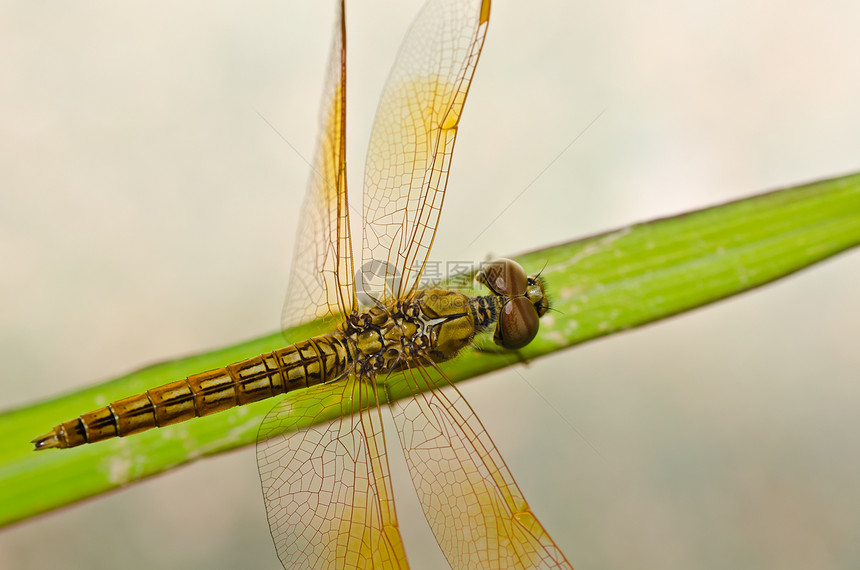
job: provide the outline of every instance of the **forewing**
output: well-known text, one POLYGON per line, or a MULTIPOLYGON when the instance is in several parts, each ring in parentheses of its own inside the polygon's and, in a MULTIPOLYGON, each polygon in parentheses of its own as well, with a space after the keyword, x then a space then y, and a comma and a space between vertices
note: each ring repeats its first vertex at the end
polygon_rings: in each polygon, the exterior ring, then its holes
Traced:
POLYGON ((408 32, 386 84, 377 112, 370 140, 364 180, 364 230, 360 290, 374 299, 382 301, 405 296, 417 286, 433 241, 444 197, 458 125, 488 24, 490 2, 471 0, 429 0, 408 32))
MULTIPOLYGON (((287 296, 282 317, 282 324, 285 329, 320 318, 338 314, 346 314, 356 305, 353 283, 353 269, 345 168, 345 34, 343 5, 341 1, 338 15, 320 114, 321 132, 313 163, 307 192, 302 207, 287 296)), ((320 332, 330 331, 335 323, 333 318, 320 325, 320 332)))
MULTIPOLYGON (((291 416, 293 400, 289 398, 282 401, 267 415, 260 429, 257 446, 257 458, 271 533, 280 559, 286 568, 407 568, 407 563, 396 519, 379 408, 368 382, 343 379, 344 392, 329 405, 340 407, 338 420, 295 432, 295 418, 291 416), (360 401, 361 411, 353 415, 353 401, 360 401)), ((312 398, 312 392, 299 397, 312 398)))
POLYGON ((453 568, 570 568, 570 564, 531 511, 507 466, 477 416, 456 388, 442 376, 436 380, 424 368, 412 368, 404 376, 414 397, 402 399, 390 404, 415 488, 428 521, 444 554, 453 568), (440 386, 449 386, 444 393, 440 386), (431 389, 422 391, 428 383, 431 389))

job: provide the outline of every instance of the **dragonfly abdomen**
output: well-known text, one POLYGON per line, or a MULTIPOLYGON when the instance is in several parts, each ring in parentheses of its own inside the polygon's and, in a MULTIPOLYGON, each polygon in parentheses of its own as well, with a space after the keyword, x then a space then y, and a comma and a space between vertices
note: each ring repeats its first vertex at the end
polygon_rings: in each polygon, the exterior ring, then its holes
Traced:
POLYGON ((54 427, 52 431, 33 440, 37 449, 74 447, 107 439, 132 435, 156 427, 161 427, 204 416, 338 378, 346 372, 349 355, 342 338, 337 333, 309 339, 290 346, 154 388, 140 394, 122 399, 54 427))

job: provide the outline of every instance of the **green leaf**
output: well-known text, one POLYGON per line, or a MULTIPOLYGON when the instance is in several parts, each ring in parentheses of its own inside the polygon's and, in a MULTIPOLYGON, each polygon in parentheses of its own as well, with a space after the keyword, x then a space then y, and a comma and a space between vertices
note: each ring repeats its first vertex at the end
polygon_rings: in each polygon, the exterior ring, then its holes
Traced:
MULTIPOLYGON (((528 360, 599 337, 638 326, 699 307, 770 282, 825 259, 860 243, 860 173, 764 194, 723 205, 637 225, 517 256, 528 272, 542 271, 555 309, 542 320, 542 332, 521 354, 528 360)), ((253 443, 262 419, 274 403, 270 400, 127 438, 69 449, 34 452, 29 441, 59 423, 123 397, 283 346, 283 336, 276 333, 239 345, 180 360, 159 364, 94 387, 0 415, 0 526, 90 497, 203 457, 253 443)), ((470 350, 442 367, 451 379, 457 382, 519 362, 510 355, 482 350, 470 350)), ((319 412, 320 401, 333 401, 342 390, 338 386, 320 386, 309 393, 291 395, 299 428, 310 418, 325 419, 319 412)), ((289 331, 289 339, 306 337, 310 326, 289 331)))

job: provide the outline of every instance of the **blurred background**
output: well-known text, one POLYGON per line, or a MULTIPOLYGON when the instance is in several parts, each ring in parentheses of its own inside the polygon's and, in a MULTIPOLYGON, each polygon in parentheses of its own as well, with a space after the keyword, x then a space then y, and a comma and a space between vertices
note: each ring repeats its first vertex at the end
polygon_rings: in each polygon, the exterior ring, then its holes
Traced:
MULTIPOLYGON (((278 329, 298 213, 317 132, 317 113, 334 19, 334 2, 148 2, 3 3, 0 7, 0 261, 1 407, 12 407, 80 388, 159 361, 241 341, 278 329), (292 151, 258 113, 299 151, 292 151)), ((708 308, 460 385, 498 445, 538 516, 577 568, 851 568, 860 565, 860 350, 860 253, 850 252, 785 280, 708 308)), ((860 3, 846 1, 584 2, 495 2, 488 37, 464 115, 434 258, 482 260, 488 255, 507 255, 760 192, 860 170, 860 3), (515 206, 490 222, 527 187, 515 206)), ((191 465, 115 493, 0 531, 0 568, 279 568, 261 501, 253 448, 191 465)), ((356 204, 367 140, 379 93, 398 46, 421 2, 348 2, 348 158, 356 204)), ((398 506, 414 568, 437 568, 445 564, 424 522, 401 463, 395 463, 398 506)))

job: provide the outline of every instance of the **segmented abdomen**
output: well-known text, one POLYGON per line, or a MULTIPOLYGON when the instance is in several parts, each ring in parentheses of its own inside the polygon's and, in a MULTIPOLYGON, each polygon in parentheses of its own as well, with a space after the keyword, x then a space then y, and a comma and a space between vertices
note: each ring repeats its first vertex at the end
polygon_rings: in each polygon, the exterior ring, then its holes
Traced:
POLYGON ((337 379, 347 371, 350 357, 343 338, 335 333, 309 339, 284 348, 148 390, 141 394, 122 399, 54 427, 52 431, 34 440, 37 449, 54 447, 65 448, 134 434, 156 427, 161 427, 272 397, 279 394, 337 379))

